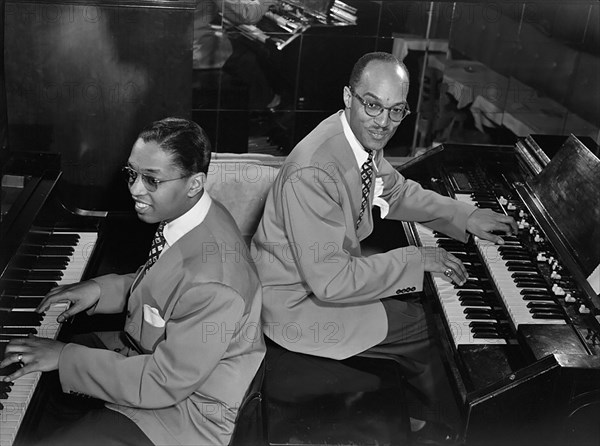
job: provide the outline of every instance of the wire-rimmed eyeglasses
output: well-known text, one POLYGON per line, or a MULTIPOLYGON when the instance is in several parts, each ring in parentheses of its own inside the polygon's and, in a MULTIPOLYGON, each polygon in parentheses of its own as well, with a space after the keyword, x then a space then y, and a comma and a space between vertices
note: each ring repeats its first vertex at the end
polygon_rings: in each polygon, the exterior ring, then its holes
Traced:
POLYGON ((125 166, 122 168, 122 172, 127 183, 130 187, 134 184, 137 179, 138 175, 141 175, 143 185, 149 192, 153 192, 157 190, 158 186, 162 183, 173 181, 189 177, 191 175, 186 175, 181 177, 170 179, 160 180, 150 175, 144 174, 135 170, 129 166, 125 166))
POLYGON ((366 114, 371 117, 378 117, 384 110, 388 110, 388 115, 391 121, 399 122, 406 118, 411 112, 407 102, 391 107, 385 107, 378 103, 366 100, 356 93, 350 85, 349 89, 352 95, 360 101, 364 108, 366 114))

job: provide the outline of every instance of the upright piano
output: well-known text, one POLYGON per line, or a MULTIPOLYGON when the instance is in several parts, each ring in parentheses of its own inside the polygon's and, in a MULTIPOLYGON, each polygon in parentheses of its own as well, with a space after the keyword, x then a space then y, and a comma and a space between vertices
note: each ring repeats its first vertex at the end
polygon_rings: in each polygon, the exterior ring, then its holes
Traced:
POLYGON ((403 223, 408 244, 442 247, 463 261, 470 277, 464 286, 456 286, 441 274, 427 274, 424 298, 437 330, 462 419, 461 439, 466 444, 600 445, 600 270, 600 164, 597 146, 590 141, 589 148, 574 136, 540 140, 530 136, 511 146, 473 146, 446 144, 400 168, 405 176, 417 180, 425 187, 479 207, 514 216, 520 233, 505 237, 501 246, 474 237, 466 243, 457 242, 420 224, 403 223))

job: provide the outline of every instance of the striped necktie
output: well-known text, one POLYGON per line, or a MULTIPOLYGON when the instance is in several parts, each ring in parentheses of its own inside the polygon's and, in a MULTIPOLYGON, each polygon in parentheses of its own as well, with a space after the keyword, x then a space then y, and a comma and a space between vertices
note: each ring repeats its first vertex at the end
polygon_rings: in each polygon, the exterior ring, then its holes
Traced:
POLYGON ((359 215, 356 224, 356 228, 358 228, 368 204, 372 180, 373 166, 373 151, 365 149, 368 154, 368 158, 363 164, 361 168, 362 194, 361 207, 359 215))

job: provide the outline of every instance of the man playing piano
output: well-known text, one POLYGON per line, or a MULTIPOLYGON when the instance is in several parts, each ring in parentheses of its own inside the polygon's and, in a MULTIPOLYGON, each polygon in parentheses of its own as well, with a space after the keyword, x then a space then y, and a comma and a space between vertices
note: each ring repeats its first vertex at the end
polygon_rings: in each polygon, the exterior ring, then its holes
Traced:
MULTIPOLYGON (((373 230, 371 207, 378 204, 383 218, 421 222, 460 241, 466 241, 470 233, 497 243, 504 242, 495 232, 510 233, 518 229, 512 218, 468 205, 423 189, 416 183, 402 177, 383 157, 383 149, 409 111, 406 101, 409 84, 407 68, 389 53, 370 53, 359 59, 351 74, 349 84, 342 90, 345 109, 327 118, 296 146, 286 160, 268 196, 263 216, 253 240, 253 255, 263 286, 263 321, 265 334, 277 343, 293 351, 337 359, 341 359, 360 354, 392 354, 404 365, 408 376, 432 401, 435 397, 435 382, 429 357, 433 345, 421 305, 418 301, 403 299, 402 295, 422 291, 425 271, 445 273, 456 284, 463 284, 467 278, 466 268, 459 259, 441 248, 407 247, 367 256, 362 253, 360 244, 373 230)), ((425 441, 452 441, 452 435, 439 424, 412 419, 412 428, 425 441)))
POLYGON ((183 119, 168 118, 156 122, 142 131, 133 147, 124 171, 138 217, 146 223, 159 223, 148 261, 135 273, 124 275, 112 274, 51 291, 37 309, 41 313, 54 304, 68 302, 71 306, 58 317, 59 323, 84 310, 90 314, 127 312, 124 331, 91 333, 83 345, 33 337, 12 341, 7 347, 1 368, 17 362, 23 366, 4 380, 11 381, 31 372, 57 370, 63 392, 89 396, 107 403, 86 413, 82 418, 59 429, 41 443, 61 445, 108 444, 114 445, 135 444, 228 444, 242 399, 262 360, 265 349, 260 329, 261 289, 254 267, 243 249, 245 245, 233 219, 221 204, 212 200, 204 189, 211 150, 207 135, 197 124, 183 119))

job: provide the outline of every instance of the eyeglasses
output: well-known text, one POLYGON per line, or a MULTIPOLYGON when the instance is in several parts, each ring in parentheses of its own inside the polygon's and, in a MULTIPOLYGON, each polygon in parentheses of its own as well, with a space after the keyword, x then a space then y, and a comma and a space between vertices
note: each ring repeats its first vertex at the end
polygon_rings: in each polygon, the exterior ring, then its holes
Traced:
POLYGON ((122 168, 122 172, 124 176, 126 181, 130 187, 134 184, 137 179, 138 175, 141 175, 143 185, 149 192, 153 192, 157 190, 158 186, 162 183, 173 181, 189 177, 191 175, 188 175, 172 179, 160 180, 152 176, 141 173, 130 167, 126 166, 122 168))
POLYGON ((389 119, 395 122, 399 122, 406 118, 411 113, 408 105, 406 102, 392 107, 385 107, 378 103, 367 101, 355 92, 352 87, 349 87, 351 94, 360 101, 364 108, 366 114, 371 117, 378 117, 384 110, 388 110, 389 119))

